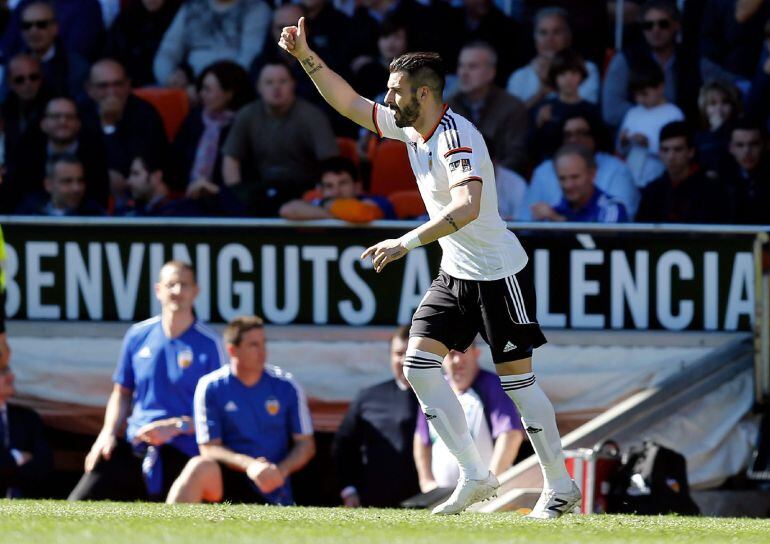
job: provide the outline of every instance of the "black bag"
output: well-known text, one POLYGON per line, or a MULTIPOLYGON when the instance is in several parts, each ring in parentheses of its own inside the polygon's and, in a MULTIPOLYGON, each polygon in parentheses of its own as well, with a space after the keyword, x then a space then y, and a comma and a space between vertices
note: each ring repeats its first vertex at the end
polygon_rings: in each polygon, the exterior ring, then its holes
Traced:
POLYGON ((633 448, 626 453, 622 464, 612 481, 608 501, 608 513, 631 513, 643 515, 652 515, 676 513, 683 515, 699 515, 699 509, 690 496, 685 459, 681 454, 655 443, 646 441, 641 448, 633 448))

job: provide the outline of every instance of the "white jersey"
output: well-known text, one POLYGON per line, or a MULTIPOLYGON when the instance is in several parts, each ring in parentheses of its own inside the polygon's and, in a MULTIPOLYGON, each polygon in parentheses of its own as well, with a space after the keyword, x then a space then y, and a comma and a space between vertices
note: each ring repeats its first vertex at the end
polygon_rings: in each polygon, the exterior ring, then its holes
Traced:
POLYGON ((443 251, 441 269, 454 278, 481 281, 497 280, 517 273, 526 265, 528 258, 516 236, 509 231, 499 215, 493 164, 482 136, 472 123, 453 112, 445 104, 442 116, 432 131, 424 137, 411 127, 400 128, 396 125, 394 113, 388 108, 375 104, 373 111, 374 124, 379 136, 406 142, 410 161, 423 200, 430 218, 440 217, 444 208, 451 203, 450 189, 476 180, 483 182, 479 217, 458 231, 438 239, 443 251))

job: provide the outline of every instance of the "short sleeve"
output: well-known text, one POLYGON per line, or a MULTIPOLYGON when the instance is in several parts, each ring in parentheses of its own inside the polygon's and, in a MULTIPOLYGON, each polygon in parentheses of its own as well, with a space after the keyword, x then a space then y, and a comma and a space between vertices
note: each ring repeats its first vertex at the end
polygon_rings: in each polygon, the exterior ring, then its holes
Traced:
POLYGON ((374 102, 372 112, 372 118, 376 132, 378 136, 397 140, 405 142, 410 142, 410 138, 404 130, 396 125, 395 114, 388 108, 374 102))
POLYGON ((291 378, 288 378, 291 390, 288 413, 290 429, 293 435, 308 435, 313 434, 313 429, 312 422, 306 396, 301 386, 291 378))
POLYGON ((439 159, 446 171, 450 189, 459 186, 475 181, 484 182, 479 172, 478 152, 474 152, 474 143, 469 136, 461 136, 456 128, 444 127, 443 131, 438 134, 439 141, 438 145, 439 159))
POLYGON ((201 379, 197 384, 194 396, 194 419, 197 444, 206 444, 214 440, 222 439, 222 427, 221 414, 216 405, 215 393, 212 383, 209 379, 201 379))
POLYGON ((113 382, 127 389, 135 389, 135 378, 132 364, 133 352, 133 338, 129 331, 124 338, 117 366, 112 378, 113 382))

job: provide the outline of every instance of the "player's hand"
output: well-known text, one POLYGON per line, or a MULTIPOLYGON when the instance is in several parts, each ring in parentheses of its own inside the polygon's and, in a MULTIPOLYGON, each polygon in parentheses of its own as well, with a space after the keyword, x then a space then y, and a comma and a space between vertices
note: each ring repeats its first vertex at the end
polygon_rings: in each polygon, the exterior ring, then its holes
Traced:
POLYGON ((149 423, 140 428, 137 432, 134 441, 137 442, 144 442, 154 446, 161 446, 180 434, 180 430, 176 426, 173 418, 168 420, 161 420, 149 423))
POLYGON ((300 17, 297 26, 284 27, 281 33, 281 36, 278 43, 280 47, 296 58, 303 60, 309 53, 309 47, 307 41, 307 36, 304 17, 300 17))
POLYGON ((102 434, 100 433, 86 457, 85 462, 85 472, 88 473, 92 471, 100 459, 104 459, 109 460, 117 444, 117 440, 115 436, 111 434, 102 434))
POLYGON ((377 273, 381 272, 387 264, 403 257, 408 251, 405 247, 401 245, 401 241, 397 239, 388 239, 368 248, 361 256, 361 259, 365 259, 371 255, 374 268, 377 273))
POLYGON ((261 492, 265 493, 269 493, 284 485, 284 479, 280 471, 276 465, 263 459, 256 459, 247 466, 247 476, 257 485, 261 492))

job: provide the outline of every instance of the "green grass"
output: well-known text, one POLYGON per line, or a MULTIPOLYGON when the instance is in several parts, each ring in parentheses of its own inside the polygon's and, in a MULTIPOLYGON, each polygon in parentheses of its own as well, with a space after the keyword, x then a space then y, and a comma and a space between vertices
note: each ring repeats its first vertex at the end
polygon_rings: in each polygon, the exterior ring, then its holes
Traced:
POLYGON ((553 522, 531 522, 514 513, 484 514, 466 514, 450 517, 434 517, 423 511, 329 509, 297 507, 291 508, 233 505, 180 505, 108 503, 69 503, 58 501, 0 501, 0 543, 73 543, 140 544, 202 542, 209 544, 310 543, 316 544, 415 543, 459 544, 480 543, 547 543, 662 542, 712 544, 719 542, 767 543, 770 535, 770 520, 678 517, 596 516, 569 516, 553 522))

